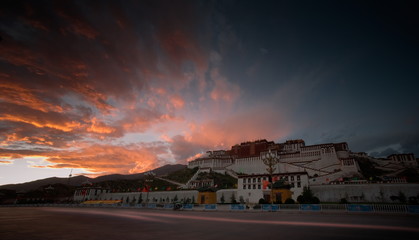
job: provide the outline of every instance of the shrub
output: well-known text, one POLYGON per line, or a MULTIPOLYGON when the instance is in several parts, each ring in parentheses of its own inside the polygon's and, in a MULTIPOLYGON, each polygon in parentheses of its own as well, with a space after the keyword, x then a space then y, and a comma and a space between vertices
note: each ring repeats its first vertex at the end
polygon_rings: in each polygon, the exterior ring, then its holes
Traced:
POLYGON ((316 197, 314 195, 312 191, 308 187, 304 187, 304 189, 302 195, 298 196, 297 201, 301 204, 316 204, 320 203, 320 200, 316 197))
POLYGON ((295 204, 295 201, 291 198, 289 198, 285 200, 284 204, 295 204))

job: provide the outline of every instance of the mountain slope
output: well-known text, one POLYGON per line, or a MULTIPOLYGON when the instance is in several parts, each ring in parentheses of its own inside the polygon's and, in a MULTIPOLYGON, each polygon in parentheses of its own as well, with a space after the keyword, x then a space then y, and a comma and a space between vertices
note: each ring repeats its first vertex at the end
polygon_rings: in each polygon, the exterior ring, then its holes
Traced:
MULTIPOLYGON (((74 186, 80 186, 84 182, 89 181, 93 183, 96 183, 104 181, 127 180, 139 179, 143 177, 145 173, 139 173, 137 174, 132 174, 128 175, 116 174, 102 176, 95 178, 91 178, 84 176, 78 176, 70 178, 62 178, 54 177, 27 182, 25 183, 4 185, 0 186, 0 189, 6 189, 15 190, 18 192, 25 192, 38 189, 39 188, 46 185, 50 185, 59 183, 64 184, 68 184, 74 186)), ((168 165, 170 164, 151 170, 157 176, 163 176, 176 171, 186 168, 186 165, 177 164, 173 165, 168 165)))

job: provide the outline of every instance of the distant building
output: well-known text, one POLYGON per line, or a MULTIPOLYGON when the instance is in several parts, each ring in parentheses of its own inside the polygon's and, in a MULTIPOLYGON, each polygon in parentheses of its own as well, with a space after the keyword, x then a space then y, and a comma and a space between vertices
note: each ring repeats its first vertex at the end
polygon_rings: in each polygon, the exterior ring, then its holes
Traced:
POLYGON ((418 163, 413 153, 409 153, 405 154, 393 154, 388 156, 387 158, 394 163, 403 164, 401 165, 413 167, 418 167, 418 163))
POLYGON ((113 202, 117 201, 121 204, 164 204, 176 202, 197 203, 203 204, 214 203, 242 203, 257 204, 261 198, 269 202, 271 192, 269 175, 267 171, 267 167, 263 162, 264 156, 270 151, 280 162, 274 166, 275 170, 272 176, 272 181, 288 188, 274 187, 273 200, 279 199, 283 202, 289 197, 295 200, 302 194, 304 187, 310 186, 315 195, 323 202, 339 202, 342 198, 352 202, 389 202, 402 191, 409 198, 417 197, 417 184, 407 184, 405 178, 397 177, 394 173, 400 172, 407 167, 418 167, 418 163, 413 154, 394 154, 385 159, 375 159, 362 152, 358 153, 350 152, 347 142, 335 143, 326 143, 306 146, 304 140, 298 139, 277 143, 272 141, 260 140, 233 145, 230 150, 209 151, 203 156, 188 163, 188 168, 199 168, 194 175, 185 185, 189 190, 176 191, 116 192, 94 187, 89 183, 84 184, 85 186, 76 190, 73 200, 80 202, 96 200, 113 202), (361 157, 370 159, 376 168, 391 173, 386 175, 381 182, 372 182, 362 178, 358 164, 354 158, 361 157), (217 187, 213 179, 199 177, 212 172, 227 174, 237 179, 237 189, 221 189, 215 192, 199 192, 194 189, 217 187))
POLYGON ((79 188, 75 191, 73 199, 76 202, 81 202, 91 200, 98 200, 101 195, 106 193, 110 193, 110 190, 108 189, 104 189, 100 187, 86 186, 79 188))
POLYGON ((252 142, 246 142, 231 147, 231 150, 227 150, 207 152, 205 156, 196 159, 188 163, 189 168, 198 167, 203 170, 211 169, 215 171, 234 172, 240 174, 266 174, 266 167, 262 160, 263 156, 270 150, 279 158, 279 162, 276 166, 276 174, 283 173, 306 172, 309 178, 310 184, 325 184, 343 177, 356 176, 360 176, 360 170, 355 160, 349 156, 349 151, 347 143, 331 143, 306 146, 303 140, 299 139, 297 140, 289 140, 283 143, 274 143, 273 141, 259 140, 252 142))

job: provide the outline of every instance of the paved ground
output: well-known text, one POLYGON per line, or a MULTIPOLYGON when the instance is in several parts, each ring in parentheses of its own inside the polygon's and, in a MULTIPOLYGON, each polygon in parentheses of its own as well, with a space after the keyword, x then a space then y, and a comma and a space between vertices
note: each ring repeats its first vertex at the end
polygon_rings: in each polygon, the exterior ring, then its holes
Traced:
POLYGON ((259 212, 255 213, 229 212, 207 212, 135 209, 66 208, 0 208, 0 240, 19 239, 61 239, 65 240, 76 239, 91 240, 95 239, 140 240, 154 239, 183 240, 195 240, 218 239, 222 240, 247 239, 305 239, 309 240, 318 239, 382 239, 419 239, 419 215, 395 215, 349 214, 259 212))

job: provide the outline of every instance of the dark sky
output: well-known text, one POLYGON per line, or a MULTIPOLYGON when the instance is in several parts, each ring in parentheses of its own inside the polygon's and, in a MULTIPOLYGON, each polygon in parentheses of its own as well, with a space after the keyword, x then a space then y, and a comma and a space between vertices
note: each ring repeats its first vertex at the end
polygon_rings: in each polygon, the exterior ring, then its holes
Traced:
POLYGON ((53 175, 64 176, 73 168, 76 174, 136 173, 169 163, 184 163, 208 150, 229 149, 231 145, 250 140, 265 139, 281 142, 290 139, 304 139, 307 145, 346 141, 352 151, 364 151, 373 156, 384 157, 393 153, 413 153, 419 156, 419 103, 417 96, 419 81, 419 5, 417 1, 3 1, 0 13, 0 155, 0 183, 20 182, 53 175))

